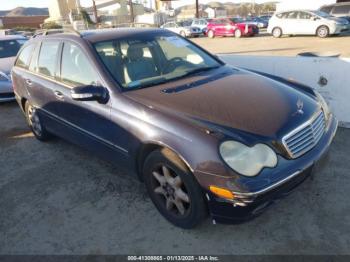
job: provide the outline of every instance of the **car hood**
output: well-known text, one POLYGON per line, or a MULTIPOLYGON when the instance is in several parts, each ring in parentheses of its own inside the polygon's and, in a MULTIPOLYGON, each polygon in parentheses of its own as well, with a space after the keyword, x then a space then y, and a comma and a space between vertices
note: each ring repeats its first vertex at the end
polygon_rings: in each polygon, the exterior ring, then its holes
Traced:
POLYGON ((6 58, 0 58, 0 71, 5 73, 8 74, 9 74, 14 64, 16 57, 10 57, 6 58))
POLYGON ((329 17, 325 20, 329 20, 334 21, 338 23, 344 24, 348 24, 349 22, 344 18, 333 17, 329 17))
POLYGON ((219 69, 179 81, 124 93, 128 97, 147 106, 201 125, 205 125, 211 130, 218 130, 233 134, 242 131, 261 138, 275 139, 284 135, 292 129, 308 120, 319 108, 317 101, 310 95, 287 85, 263 76, 245 71, 224 66, 219 69))

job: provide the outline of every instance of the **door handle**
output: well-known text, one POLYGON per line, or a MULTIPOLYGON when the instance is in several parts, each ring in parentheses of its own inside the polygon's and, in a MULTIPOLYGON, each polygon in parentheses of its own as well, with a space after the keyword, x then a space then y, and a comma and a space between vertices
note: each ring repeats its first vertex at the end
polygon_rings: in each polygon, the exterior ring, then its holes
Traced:
POLYGON ((26 79, 25 81, 27 85, 31 86, 32 85, 32 81, 30 79, 26 79))
POLYGON ((59 91, 54 91, 54 93, 56 97, 57 98, 61 100, 65 99, 64 98, 64 95, 59 91))

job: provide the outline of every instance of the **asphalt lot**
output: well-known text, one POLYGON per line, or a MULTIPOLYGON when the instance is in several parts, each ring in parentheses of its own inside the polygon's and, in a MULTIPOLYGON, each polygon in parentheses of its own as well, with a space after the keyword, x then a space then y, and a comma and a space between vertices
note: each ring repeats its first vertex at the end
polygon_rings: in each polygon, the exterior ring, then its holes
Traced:
POLYGON ((332 36, 324 39, 313 36, 294 36, 290 37, 286 36, 278 39, 272 37, 265 32, 262 32, 258 37, 249 37, 237 39, 233 37, 219 37, 211 39, 205 37, 197 38, 192 38, 191 40, 207 49, 211 52, 224 54, 225 53, 247 55, 270 55, 291 56, 295 56, 300 53, 307 52, 313 52, 328 53, 341 54, 342 57, 350 57, 350 32, 339 36, 332 36))
POLYGON ((0 254, 177 254, 350 254, 350 236, 348 232, 350 226, 350 203, 347 198, 350 191, 349 161, 350 129, 339 129, 324 167, 319 167, 314 176, 306 181, 292 194, 277 203, 259 217, 247 223, 235 225, 212 225, 209 219, 204 224, 192 231, 181 230, 171 225, 163 219, 150 202, 143 184, 128 174, 128 170, 121 170, 99 159, 88 152, 59 139, 46 143, 38 142, 30 133, 20 110, 16 103, 0 104, 0 254))

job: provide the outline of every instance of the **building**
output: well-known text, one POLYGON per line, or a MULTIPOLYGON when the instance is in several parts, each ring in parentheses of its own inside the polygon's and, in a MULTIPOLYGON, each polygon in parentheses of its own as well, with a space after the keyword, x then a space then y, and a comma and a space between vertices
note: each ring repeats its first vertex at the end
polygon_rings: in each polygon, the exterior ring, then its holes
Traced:
MULTIPOLYGON (((129 1, 127 0, 96 0, 96 5, 97 13, 101 23, 110 26, 112 26, 123 23, 127 23, 131 21, 129 1)), ((145 14, 145 9, 143 5, 137 3, 133 3, 133 12, 135 17, 145 14)), ((88 13, 92 19, 94 19, 93 10, 93 7, 83 7, 88 13)))
POLYGON ((41 26, 48 17, 49 16, 2 16, 4 17, 0 17, 0 24, 3 28, 10 29, 18 27, 19 27, 40 28, 41 26))
POLYGON ((69 22, 71 12, 74 11, 78 10, 79 7, 80 9, 80 1, 78 0, 50 0, 49 7, 49 11, 50 17, 44 22, 54 22, 59 24, 63 24, 69 22))

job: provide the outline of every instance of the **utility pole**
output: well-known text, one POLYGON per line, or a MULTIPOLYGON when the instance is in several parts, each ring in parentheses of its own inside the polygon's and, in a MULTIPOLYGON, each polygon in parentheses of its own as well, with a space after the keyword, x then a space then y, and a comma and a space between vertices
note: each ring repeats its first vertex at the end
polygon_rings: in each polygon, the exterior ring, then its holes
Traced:
POLYGON ((99 22, 98 14, 97 13, 97 9, 96 5, 95 0, 92 0, 93 4, 93 12, 95 19, 97 25, 99 22))
POLYGON ((199 18, 199 0, 195 0, 196 2, 196 18, 199 18))
POLYGON ((129 0, 130 12, 131 19, 131 23, 134 23, 134 12, 132 0, 129 0))

